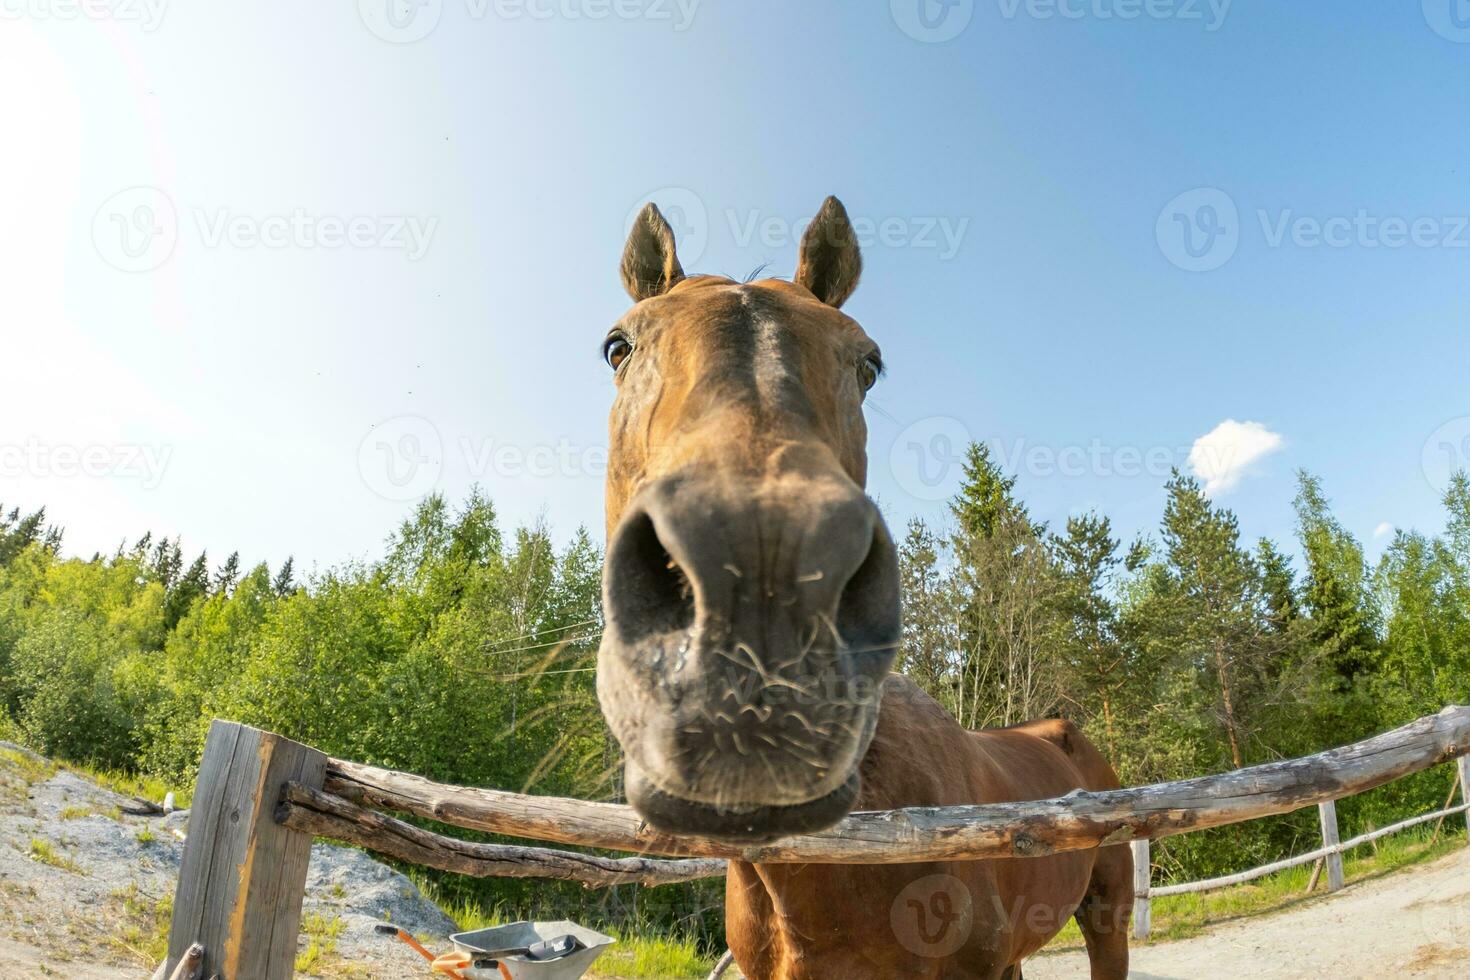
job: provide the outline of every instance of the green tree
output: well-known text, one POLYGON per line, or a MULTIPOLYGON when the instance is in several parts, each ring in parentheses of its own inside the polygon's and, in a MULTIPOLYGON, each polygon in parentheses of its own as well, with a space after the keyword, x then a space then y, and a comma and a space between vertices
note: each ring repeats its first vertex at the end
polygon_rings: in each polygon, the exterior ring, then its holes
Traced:
POLYGON ((1112 535, 1111 522, 1105 517, 1090 513, 1068 519, 1064 534, 1053 537, 1052 548, 1062 581, 1057 603, 1063 627, 1060 640, 1069 674, 1066 686, 1069 701, 1081 710, 1083 718, 1100 720, 1103 750, 1116 769, 1120 763, 1118 713, 1127 709, 1127 693, 1133 686, 1137 665, 1119 634, 1119 614, 1113 595, 1112 580, 1119 567, 1118 542, 1112 535))
POLYGON ((955 699, 956 652, 961 647, 956 627, 955 599, 953 585, 941 564, 944 543, 921 519, 910 520, 898 554, 903 602, 903 632, 897 662, 899 671, 907 675, 941 703, 952 707, 955 699))
POLYGON ((960 660, 954 704, 958 719, 968 727, 1011 723, 1056 712, 1060 704, 1064 669, 1056 650, 1060 616, 1056 607, 1061 588, 1060 578, 1042 536, 1045 527, 1032 521, 1024 505, 1014 495, 1014 477, 1005 477, 983 444, 974 443, 968 448, 962 485, 951 507, 957 526, 951 541, 954 560, 960 660))
POLYGON ((1369 570, 1360 545, 1333 516, 1319 479, 1303 470, 1298 472, 1298 491, 1293 503, 1297 519, 1297 530, 1307 570, 1303 591, 1304 606, 1312 621, 1312 637, 1323 659, 1336 676, 1340 690, 1350 690, 1358 677, 1376 669, 1378 648, 1378 616, 1371 595, 1369 570))

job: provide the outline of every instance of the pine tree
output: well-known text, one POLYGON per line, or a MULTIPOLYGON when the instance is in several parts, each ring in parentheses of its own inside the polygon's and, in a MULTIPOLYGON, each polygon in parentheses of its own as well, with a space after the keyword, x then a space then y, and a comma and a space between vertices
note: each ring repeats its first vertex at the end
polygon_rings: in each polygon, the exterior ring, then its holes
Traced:
POLYGON ((1375 670, 1378 657, 1378 616, 1371 597, 1369 573, 1361 546, 1332 515, 1319 479, 1303 470, 1298 472, 1298 492, 1293 503, 1307 571, 1303 592, 1304 604, 1312 620, 1312 639, 1337 677, 1340 690, 1350 689, 1357 678, 1375 670))
POLYGON ((1015 477, 1006 477, 991 457, 989 449, 983 442, 971 442, 967 448, 963 467, 964 479, 956 496, 950 503, 951 512, 959 528, 959 534, 973 539, 990 538, 999 530, 1021 525, 1038 537, 1046 531, 1044 525, 1032 524, 1026 507, 1014 497, 1015 477))
POLYGON ((32 544, 39 541, 51 551, 59 550, 59 532, 44 528, 45 507, 22 517, 17 507, 7 515, 0 515, 0 568, 8 566, 14 558, 32 544))
POLYGON ((961 661, 955 700, 956 715, 968 727, 1013 723, 1054 713, 1060 701, 1062 670, 1055 651, 1059 618, 1055 606, 1061 582, 1042 538, 1044 526, 1032 521, 1024 505, 1013 495, 1014 478, 1004 476, 984 445, 974 442, 967 449, 964 481, 950 508, 958 526, 952 538, 961 661))
POLYGON ((1161 534, 1167 560, 1166 603, 1158 608, 1159 626, 1171 632, 1171 639, 1201 673, 1216 693, 1218 718, 1234 769, 1245 765, 1244 745, 1250 732, 1249 692, 1273 650, 1262 640, 1267 628, 1261 613, 1259 573, 1251 556, 1240 548, 1237 518, 1230 511, 1213 506, 1197 480, 1176 473, 1166 485, 1168 496, 1161 534))
POLYGON ((189 611, 195 601, 208 594, 210 581, 207 554, 202 552, 167 593, 164 604, 164 624, 166 632, 171 632, 189 611))
POLYGON ((1285 632, 1298 620, 1300 613, 1295 587, 1295 580, 1289 557, 1267 538, 1261 538, 1257 544, 1255 559, 1260 571, 1263 599, 1270 622, 1278 632, 1285 632))
POLYGON ((1068 686, 1072 700, 1102 721, 1105 753, 1116 768, 1119 762, 1117 713, 1131 674, 1126 646, 1119 640, 1118 608, 1108 593, 1110 580, 1119 565, 1118 541, 1112 537, 1110 519, 1091 513, 1068 519, 1065 535, 1053 537, 1052 547, 1063 582, 1057 605, 1063 622, 1063 646, 1071 677, 1068 686))
POLYGON ((213 583, 213 593, 229 595, 234 588, 239 578, 239 554, 238 551, 231 553, 225 562, 216 573, 213 583))
POLYGON ((295 591, 294 576, 294 557, 289 555, 272 582, 272 590, 277 597, 284 597, 295 591))

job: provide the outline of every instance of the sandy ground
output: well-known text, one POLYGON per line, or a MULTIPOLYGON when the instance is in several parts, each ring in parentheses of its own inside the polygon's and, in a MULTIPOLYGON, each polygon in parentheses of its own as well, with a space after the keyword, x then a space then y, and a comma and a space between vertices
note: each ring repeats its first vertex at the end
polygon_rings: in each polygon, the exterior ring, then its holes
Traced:
MULTIPOLYGON (((1130 976, 1139 980, 1172 980, 1176 978, 1359 978, 1393 976, 1445 978, 1470 978, 1470 847, 1430 863, 1352 885, 1335 895, 1316 898, 1279 912, 1222 923, 1203 937, 1134 947, 1130 976)), ((1072 980, 1089 976, 1085 954, 1070 953, 1035 957, 1024 965, 1025 980, 1072 980)))
MULTIPOLYGON (((0 742, 0 980, 47 976, 77 978, 147 978, 152 971, 151 937, 160 925, 159 902, 173 896, 188 814, 134 818, 117 810, 128 801, 71 772, 60 770, 17 747, 0 742)), ((318 950, 310 974, 343 980, 424 975, 422 960, 405 945, 375 935, 373 926, 386 919, 430 940, 437 949, 449 948, 443 938, 455 925, 406 878, 360 851, 319 844, 313 846, 306 892, 305 915, 329 931, 317 933, 318 950)), ((306 951, 313 937, 301 936, 298 948, 306 951)))

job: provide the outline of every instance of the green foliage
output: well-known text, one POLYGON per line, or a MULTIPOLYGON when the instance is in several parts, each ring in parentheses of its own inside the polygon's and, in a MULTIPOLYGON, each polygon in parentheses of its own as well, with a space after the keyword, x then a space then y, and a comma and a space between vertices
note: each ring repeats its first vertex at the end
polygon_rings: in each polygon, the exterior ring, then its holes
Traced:
MULTIPOLYGON (((378 561, 347 564, 298 581, 293 563, 242 569, 234 554, 214 572, 203 554, 186 564, 179 541, 146 536, 108 558, 62 559, 42 513, 0 512, 0 734, 89 769, 120 773, 119 790, 158 798, 167 786, 186 801, 211 718, 224 717, 271 729, 339 755, 456 783, 601 799, 618 797, 619 750, 604 728, 594 694, 595 650, 600 633, 600 552, 583 530, 559 549, 543 525, 502 532, 491 502, 475 492, 457 507, 431 496, 390 536, 378 561)), ((1236 517, 1185 476, 1173 476, 1158 532, 1122 546, 1104 515, 1075 515, 1057 532, 1035 521, 984 446, 971 446, 950 529, 911 522, 899 548, 906 610, 900 666, 971 727, 1046 715, 1070 715, 1102 747, 1126 784, 1171 780, 1310 752, 1354 740, 1470 698, 1470 479, 1458 474, 1444 497, 1448 525, 1443 537, 1401 531, 1375 568, 1332 514, 1319 480, 1302 473, 1296 503, 1300 572, 1276 542, 1242 543, 1236 517)), ((587 916, 631 931, 654 927, 675 939, 629 950, 624 975, 658 969, 699 971, 721 928, 722 883, 586 891, 573 885, 511 880, 486 882, 421 871, 423 885, 452 908, 490 910, 499 918, 587 916)), ((1315 846, 1315 813, 1308 812, 1166 839, 1154 851, 1164 878, 1197 878, 1241 869, 1315 846)), ((1450 787, 1442 767, 1339 803, 1344 835, 1439 806, 1450 787)), ((0 792, 23 792, 28 778, 15 760, 0 759, 0 792)))
MULTIPOLYGON (((1332 515, 1319 480, 1303 473, 1295 503, 1304 575, 1298 576, 1286 551, 1270 540, 1243 544, 1235 515, 1206 496, 1198 482, 1176 473, 1166 485, 1166 504, 1156 538, 1141 537, 1122 552, 1105 516, 1077 515, 1051 535, 1031 520, 1008 478, 980 445, 967 452, 966 481, 951 506, 954 527, 947 536, 920 522, 911 522, 900 550, 906 621, 901 667, 967 724, 1007 722, 1049 713, 1066 714, 1081 724, 1128 784, 1174 780, 1317 751, 1358 739, 1470 697, 1470 480, 1457 475, 1446 495, 1447 533, 1442 539, 1401 532, 1374 571, 1368 570, 1361 546, 1332 515)), ((1317 846, 1315 811, 1164 839, 1154 852, 1164 878, 1186 880, 1235 871, 1317 846)), ((1449 772, 1432 770, 1338 804, 1345 835, 1441 805, 1449 788, 1449 772)))

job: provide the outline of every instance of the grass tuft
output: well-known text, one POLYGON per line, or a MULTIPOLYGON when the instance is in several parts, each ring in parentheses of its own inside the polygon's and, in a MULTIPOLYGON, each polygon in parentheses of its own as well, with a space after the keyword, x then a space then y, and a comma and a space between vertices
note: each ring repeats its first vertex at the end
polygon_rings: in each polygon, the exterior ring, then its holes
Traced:
POLYGON ((134 882, 114 893, 110 896, 117 903, 115 909, 116 921, 110 942, 143 967, 151 968, 166 958, 173 903, 172 894, 156 899, 143 893, 134 882))
POLYGON ((35 861, 73 873, 81 875, 86 873, 69 857, 59 851, 47 840, 40 838, 31 838, 29 849, 30 857, 35 861))

